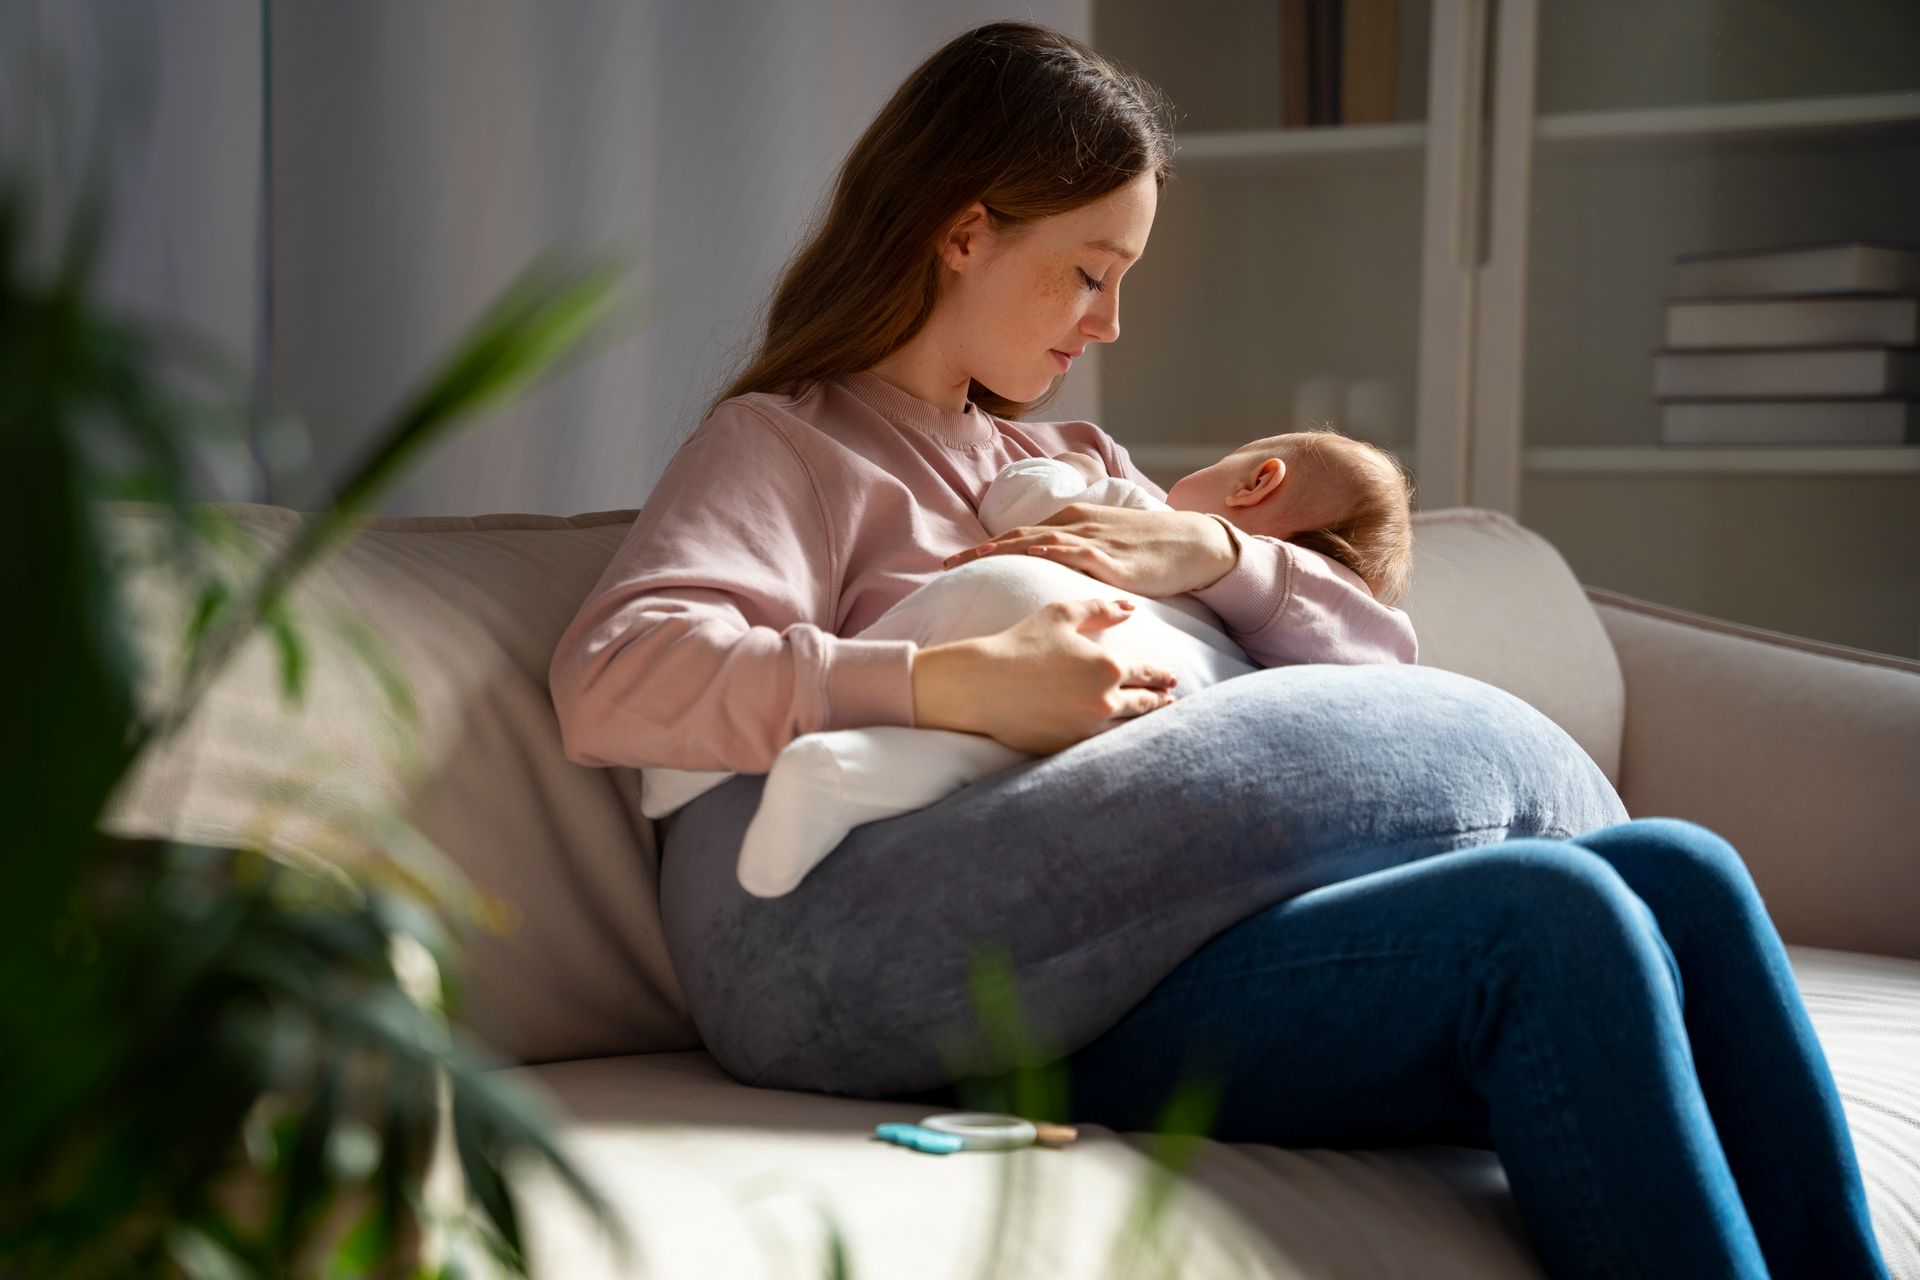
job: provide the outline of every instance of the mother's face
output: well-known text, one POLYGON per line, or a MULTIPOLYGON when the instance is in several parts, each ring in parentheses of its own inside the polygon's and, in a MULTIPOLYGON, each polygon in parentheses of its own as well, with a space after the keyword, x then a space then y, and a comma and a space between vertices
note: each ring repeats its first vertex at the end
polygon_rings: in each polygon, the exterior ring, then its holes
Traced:
POLYGON ((1038 399, 1065 370, 1055 350, 1072 358, 1094 343, 1115 341, 1119 335, 1120 279, 1144 250, 1157 207, 1157 187, 1149 172, 1088 205, 1032 223, 1011 239, 993 234, 986 226, 984 206, 977 202, 943 245, 943 258, 951 270, 940 305, 949 350, 970 376, 999 395, 1018 402, 1038 399))

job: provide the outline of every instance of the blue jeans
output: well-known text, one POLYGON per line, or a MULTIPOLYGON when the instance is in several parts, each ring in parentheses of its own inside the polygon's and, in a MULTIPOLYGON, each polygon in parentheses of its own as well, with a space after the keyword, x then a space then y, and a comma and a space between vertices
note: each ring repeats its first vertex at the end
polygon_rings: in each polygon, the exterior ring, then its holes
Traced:
POLYGON ((1569 1277, 1886 1277, 1840 1099, 1779 938, 1736 850, 1709 830, 1681 819, 1645 818, 1566 839, 1520 839, 1447 853, 1318 888, 1259 912, 1205 944, 1103 1036, 1066 1058, 1075 1118, 1131 1131, 1147 1130, 1183 1072, 1206 1070, 1223 1086, 1211 1136, 1296 1147, 1396 1146, 1432 1142, 1497 1150, 1519 1210, 1551 1275, 1569 1277))

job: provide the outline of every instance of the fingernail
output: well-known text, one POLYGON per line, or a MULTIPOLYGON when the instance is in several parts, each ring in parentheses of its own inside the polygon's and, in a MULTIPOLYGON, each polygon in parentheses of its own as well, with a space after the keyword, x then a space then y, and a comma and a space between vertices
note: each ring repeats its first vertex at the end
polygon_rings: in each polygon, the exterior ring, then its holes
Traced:
POLYGON ((1119 607, 1125 610, 1132 611, 1135 606, 1131 601, 1115 601, 1119 607))

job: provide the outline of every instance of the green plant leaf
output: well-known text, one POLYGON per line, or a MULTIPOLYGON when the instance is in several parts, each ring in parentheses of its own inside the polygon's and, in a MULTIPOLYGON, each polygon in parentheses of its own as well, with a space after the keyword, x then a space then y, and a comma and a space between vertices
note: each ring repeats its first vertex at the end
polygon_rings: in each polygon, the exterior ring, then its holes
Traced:
POLYGON ((255 1280, 255 1273, 241 1260, 202 1230, 188 1226, 179 1226, 167 1234, 167 1248, 169 1256, 191 1280, 255 1280))
POLYGON ((331 514, 337 522, 364 509, 412 456, 429 444, 444 427, 462 417, 491 408, 523 392, 612 312, 620 276, 605 269, 569 270, 550 257, 528 267, 475 326, 453 356, 402 411, 342 489, 331 514))
POLYGON ((525 1271, 525 1253, 513 1194, 499 1166, 500 1145, 497 1132, 456 1091, 452 1116, 453 1132, 457 1154, 468 1189, 479 1203, 505 1246, 516 1270, 525 1271))
POLYGON ((273 639, 278 656, 283 700, 289 707, 298 708, 303 704, 307 666, 306 646, 282 601, 277 600, 266 609, 264 621, 273 639))
POLYGON ((372 1274, 388 1256, 388 1237, 379 1208, 372 1208, 356 1220, 355 1224, 341 1240, 326 1261, 325 1280, 359 1280, 372 1274))
POLYGON ((298 1114, 293 1141, 284 1166, 278 1168, 279 1196, 269 1236, 275 1254, 283 1266, 292 1266, 316 1217, 324 1206, 330 1181, 326 1164, 327 1147, 340 1111, 345 1087, 343 1060, 337 1055, 321 1067, 320 1078, 306 1106, 298 1114))
MULTIPOLYGON (((479 1056, 474 1049, 453 1039, 445 1025, 390 987, 375 987, 353 1001, 337 999, 326 992, 303 987, 303 994, 317 1015, 336 1027, 381 1044, 405 1062, 434 1064, 447 1072, 452 1095, 456 1144, 465 1177, 491 1219, 496 1210, 511 1214, 511 1202, 494 1196, 488 1182, 501 1176, 497 1164, 486 1163, 499 1151, 526 1152, 544 1162, 590 1213, 613 1230, 616 1246, 627 1249, 625 1234, 609 1205, 550 1138, 554 1118, 533 1096, 492 1071, 495 1064, 479 1056), (460 1146, 461 1123, 466 1124, 466 1146, 460 1146), (469 1154, 481 1158, 469 1167, 469 1154)), ((257 970, 264 981, 282 982, 291 974, 283 967, 257 970)), ((518 1235, 494 1218, 510 1248, 519 1250, 518 1235)))
POLYGON ((825 1203, 816 1203, 816 1207, 822 1219, 828 1242, 827 1273, 828 1280, 851 1280, 851 1269, 848 1257, 848 1251, 844 1234, 836 1218, 825 1203))
MULTIPOLYGON (((168 904, 155 901, 115 924, 126 941, 110 958, 86 967, 47 966, 29 996, 8 1003, 5 1025, 9 1050, 3 1077, 14 1091, 15 1104, 0 1108, 0 1169, 21 1167, 59 1122, 128 1065, 159 1028, 182 1016, 182 1008, 235 943, 258 904, 254 895, 218 901, 194 920, 194 927, 175 934, 163 923, 168 904), (109 1013, 129 988, 140 992, 138 1007, 109 1013), (34 1106, 19 1105, 27 1097, 34 1106)), ((129 846, 118 844, 133 860, 153 855, 141 852, 144 841, 129 846)))
POLYGON ((437 1105, 438 1070, 425 1064, 391 1060, 388 1071, 381 1122, 381 1163, 374 1176, 375 1217, 380 1235, 380 1256, 387 1256, 400 1243, 406 1223, 428 1218, 415 1189, 423 1183, 430 1165, 440 1114, 437 1105))
POLYGON ((420 711, 411 687, 398 664, 393 661, 383 640, 364 620, 350 614, 336 613, 331 620, 336 633, 347 642, 374 680, 390 711, 399 722, 416 733, 421 727, 420 711))
POLYGON ((1133 1274, 1138 1265, 1164 1264, 1174 1251, 1164 1241, 1165 1216, 1188 1168, 1205 1144, 1205 1135, 1217 1113, 1222 1087, 1215 1071, 1205 1066, 1190 1068, 1178 1079, 1148 1138, 1149 1163, 1138 1187, 1121 1235, 1115 1239, 1106 1272, 1113 1275, 1133 1274))
MULTIPOLYGON (((401 407, 328 507, 237 580, 205 571, 213 552, 252 550, 251 535, 198 504, 194 465, 240 437, 241 414, 172 389, 162 374, 194 365, 239 405, 247 372, 191 331, 109 312, 90 297, 107 218, 106 148, 94 149, 53 280, 29 279, 27 220, 42 204, 26 184, 0 172, 0 469, 34 480, 14 514, 35 542, 8 594, 34 603, 36 623, 22 670, 63 672, 59 687, 8 718, 9 757, 29 762, 7 780, 21 858, 0 910, 0 1097, 0 1237, 19 1233, 51 1273, 64 1258, 75 1274, 277 1275, 318 1223, 343 1176, 327 1159, 348 1116, 355 1055, 382 1055, 388 1068, 377 1212, 354 1246, 389 1251, 430 1157, 438 1073, 445 1070, 476 1155, 491 1250, 519 1258, 519 1230, 502 1164, 525 1153, 546 1162, 603 1222, 610 1211, 548 1136, 552 1119, 396 989, 389 944, 397 932, 423 937, 452 979, 451 945, 433 920, 344 870, 233 850, 102 839, 94 829, 106 801, 147 747, 176 729, 243 642, 266 629, 284 697, 299 705, 312 685, 311 653, 293 619, 291 587, 408 465, 462 419, 495 408, 588 349, 612 306, 613 276, 540 263, 523 275, 401 407), (147 719, 132 698, 141 676, 116 588, 139 565, 109 562, 103 498, 132 499, 159 509, 148 568, 178 571, 192 603, 178 694, 147 719), (276 1155, 269 1230, 237 1230, 208 1199, 216 1174, 265 1147, 276 1155), (109 905, 77 907, 76 886, 105 890, 109 905), (305 1109, 284 1110, 303 1081, 318 1081, 305 1109)), ((349 634, 397 719, 419 720, 411 693, 365 639, 349 634)), ((406 836, 370 824, 405 875, 389 876, 411 894, 436 887, 406 836)))
POLYGON ((184 651, 189 655, 197 651, 211 623, 231 597, 231 590, 225 581, 217 578, 208 580, 203 584, 183 642, 184 651))

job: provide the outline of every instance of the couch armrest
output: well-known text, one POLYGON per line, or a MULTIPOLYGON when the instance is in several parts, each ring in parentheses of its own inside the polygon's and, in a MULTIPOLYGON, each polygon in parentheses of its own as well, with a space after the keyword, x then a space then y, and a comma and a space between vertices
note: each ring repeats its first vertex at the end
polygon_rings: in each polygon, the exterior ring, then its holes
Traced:
POLYGON ((1594 588, 1585 588, 1616 649, 1627 689, 1620 793, 1631 815, 1686 817, 1719 833, 1740 850, 1783 938, 1791 943, 1920 958, 1920 662, 1799 638, 1680 611, 1594 588))

